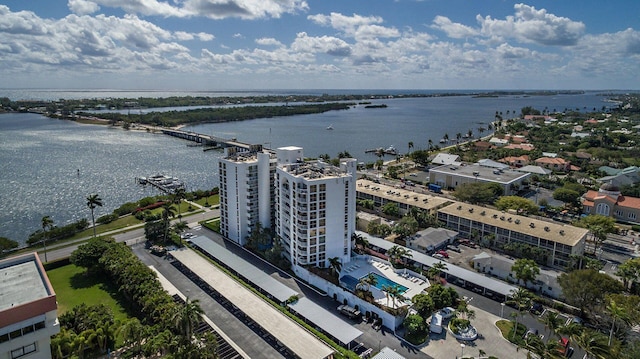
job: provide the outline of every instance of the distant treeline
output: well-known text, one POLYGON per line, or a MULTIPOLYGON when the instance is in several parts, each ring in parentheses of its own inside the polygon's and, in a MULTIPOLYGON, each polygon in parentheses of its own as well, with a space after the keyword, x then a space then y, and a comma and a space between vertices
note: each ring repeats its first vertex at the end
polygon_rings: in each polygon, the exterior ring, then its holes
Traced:
POLYGON ((319 103, 313 104, 289 106, 249 106, 195 109, 184 111, 155 112, 144 114, 130 114, 110 113, 100 114, 101 118, 114 121, 121 121, 129 123, 136 123, 160 126, 173 126, 181 124, 210 123, 249 120, 250 119, 320 113, 336 110, 346 110, 355 103, 319 103))

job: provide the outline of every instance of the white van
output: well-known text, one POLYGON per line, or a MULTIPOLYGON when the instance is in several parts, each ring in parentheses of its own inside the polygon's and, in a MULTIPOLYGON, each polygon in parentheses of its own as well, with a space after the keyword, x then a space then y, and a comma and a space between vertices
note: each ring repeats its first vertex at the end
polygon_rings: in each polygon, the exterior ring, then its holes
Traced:
POLYGON ((440 313, 433 313, 431 319, 430 328, 430 332, 439 334, 442 333, 443 328, 442 327, 443 318, 440 313))

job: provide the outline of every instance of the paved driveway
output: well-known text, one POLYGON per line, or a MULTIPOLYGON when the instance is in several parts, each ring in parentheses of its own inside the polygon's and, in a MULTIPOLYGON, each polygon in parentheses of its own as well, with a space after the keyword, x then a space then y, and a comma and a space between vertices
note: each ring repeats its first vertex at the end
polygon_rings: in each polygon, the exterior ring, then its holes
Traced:
POLYGON ((448 332, 444 332, 441 334, 432 334, 428 345, 421 348, 421 351, 435 358, 460 358, 464 353, 464 357, 472 357, 477 358, 479 355, 479 350, 483 350, 487 356, 494 356, 503 359, 510 359, 527 358, 526 350, 518 350, 516 346, 504 339, 495 324, 500 318, 500 317, 470 305, 469 307, 475 311, 476 317, 471 322, 476 328, 480 336, 477 340, 470 342, 459 341, 448 332), (460 345, 464 343, 464 348, 460 345))

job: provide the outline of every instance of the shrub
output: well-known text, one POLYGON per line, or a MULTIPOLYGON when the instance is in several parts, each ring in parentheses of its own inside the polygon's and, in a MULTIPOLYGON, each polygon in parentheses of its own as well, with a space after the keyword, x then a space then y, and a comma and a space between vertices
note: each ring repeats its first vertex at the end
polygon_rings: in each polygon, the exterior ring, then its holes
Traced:
POLYGON ((112 222, 118 219, 119 216, 117 214, 113 213, 111 214, 103 215, 96 220, 97 223, 103 224, 107 224, 112 222))

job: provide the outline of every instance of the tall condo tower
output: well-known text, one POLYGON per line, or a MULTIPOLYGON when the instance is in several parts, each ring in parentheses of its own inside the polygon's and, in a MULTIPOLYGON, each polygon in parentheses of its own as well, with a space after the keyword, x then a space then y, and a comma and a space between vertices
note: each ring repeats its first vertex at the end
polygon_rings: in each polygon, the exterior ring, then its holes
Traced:
POLYGON ((351 236, 355 229, 356 159, 342 159, 339 168, 318 160, 304 161, 303 148, 290 146, 277 148, 277 164, 275 180, 275 223, 276 235, 281 239, 285 255, 291 262, 293 266, 307 266, 328 267, 329 258, 338 257, 343 264, 350 261, 351 251, 351 236))

